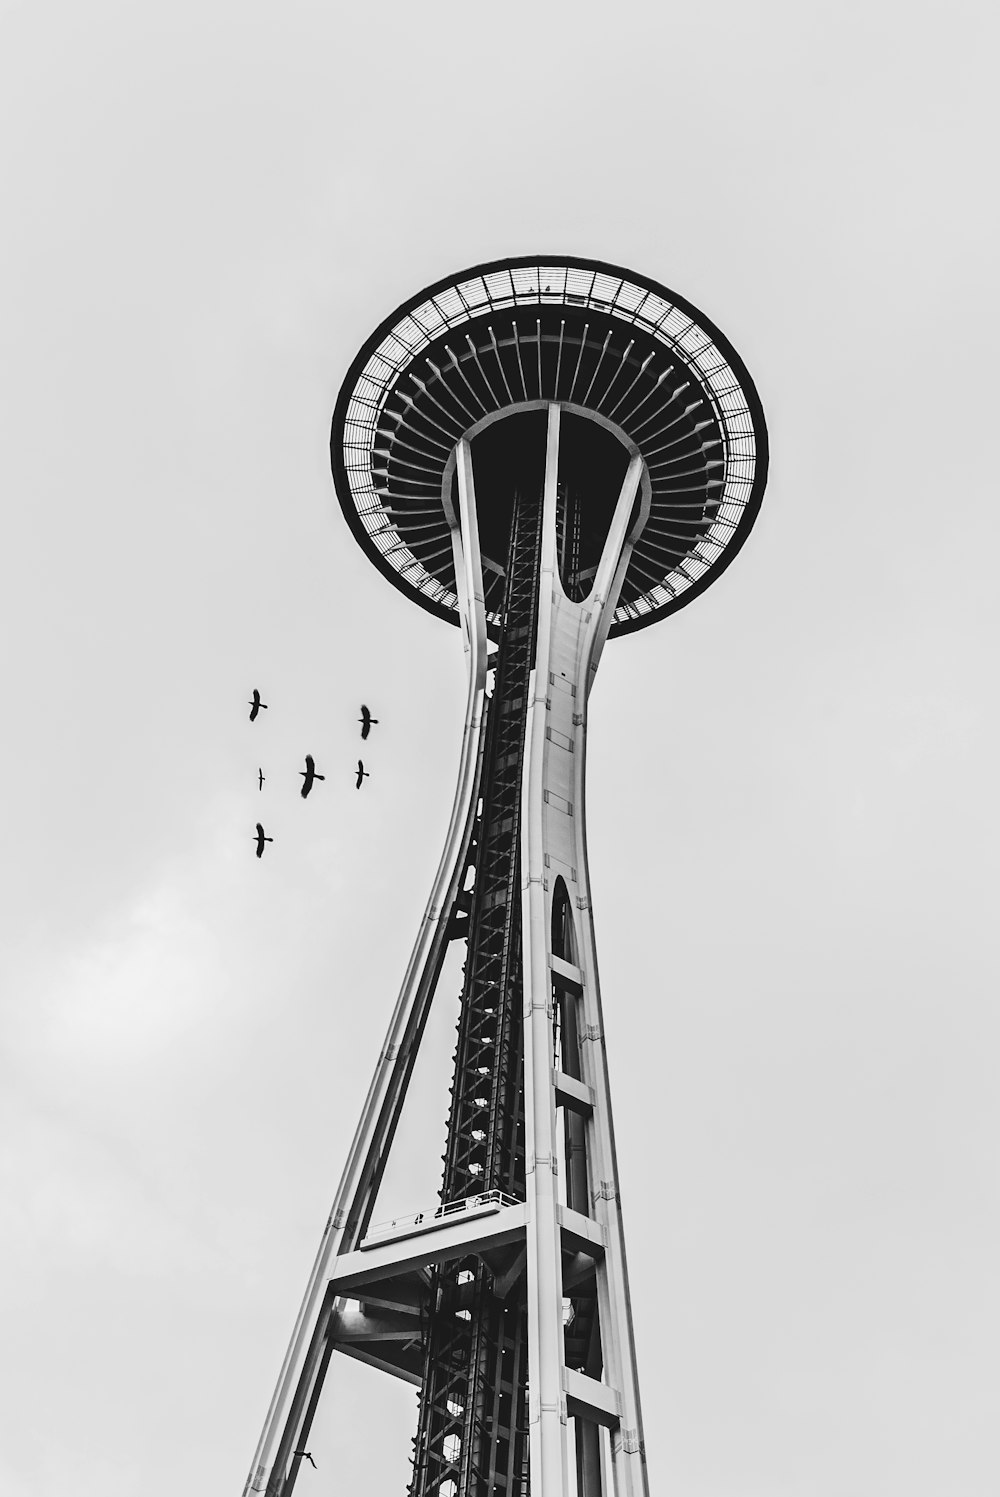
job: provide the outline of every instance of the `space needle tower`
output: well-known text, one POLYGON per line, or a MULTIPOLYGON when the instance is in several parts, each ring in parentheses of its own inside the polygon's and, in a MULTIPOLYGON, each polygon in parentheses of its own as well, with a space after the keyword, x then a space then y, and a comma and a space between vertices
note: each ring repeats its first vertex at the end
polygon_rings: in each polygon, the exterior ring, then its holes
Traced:
MULTIPOLYGON (((644 276, 581 258, 534 256, 494 262, 440 281, 407 301, 372 334, 351 366, 335 406, 331 447, 336 492, 355 538, 384 577, 418 605, 461 629, 469 684, 457 786, 440 863, 244 1491, 291 1497, 334 1352, 358 1359, 414 1385, 418 1406, 408 1497, 649 1497, 609 1082, 589 883, 585 815, 585 761, 590 695, 606 641, 657 622, 696 599, 733 561, 757 517, 767 473, 767 438, 760 402, 742 361, 724 336, 687 301, 644 276), (446 954, 459 941, 465 956, 439 1196, 386 1223, 376 1200, 446 954)), ((614 992, 618 1006, 640 1032, 637 996, 614 992)))

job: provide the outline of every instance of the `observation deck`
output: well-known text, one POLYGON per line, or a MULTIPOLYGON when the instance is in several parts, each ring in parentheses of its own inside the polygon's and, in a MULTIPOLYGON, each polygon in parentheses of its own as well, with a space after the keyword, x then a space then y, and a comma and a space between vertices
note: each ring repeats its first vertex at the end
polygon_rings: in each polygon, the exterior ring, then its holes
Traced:
POLYGON ((543 465, 545 407, 554 401, 562 407, 564 440, 560 450, 560 484, 575 492, 575 595, 585 597, 629 458, 639 454, 644 461, 641 504, 647 509, 609 629, 613 636, 645 626, 689 603, 729 565, 746 538, 759 510, 767 471, 767 434, 759 398, 741 359, 721 332, 687 301, 652 280, 606 264, 577 258, 535 256, 488 263, 430 286, 399 308, 370 336, 347 373, 334 414, 330 453, 338 496, 352 530, 371 560, 401 591, 437 616, 460 622, 451 536, 456 512, 455 448, 462 437, 470 441, 474 466, 488 629, 495 634, 500 622, 514 495, 537 481, 543 465))

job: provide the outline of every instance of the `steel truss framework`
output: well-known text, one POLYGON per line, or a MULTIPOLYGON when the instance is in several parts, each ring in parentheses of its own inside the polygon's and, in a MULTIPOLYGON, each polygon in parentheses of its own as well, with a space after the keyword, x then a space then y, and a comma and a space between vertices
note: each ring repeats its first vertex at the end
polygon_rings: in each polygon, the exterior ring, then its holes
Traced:
MULTIPOLYGON (((436 286, 377 330, 345 381, 334 423, 334 471, 344 511, 373 561, 426 608, 460 619, 469 673, 459 778, 440 864, 243 1493, 290 1497, 334 1350, 404 1379, 420 1390, 409 1497, 649 1497, 642 1430, 588 871, 583 803, 589 693, 608 634, 640 626, 696 595, 738 549, 761 503, 768 446, 758 399, 737 355, 700 315, 653 287, 567 261, 563 281, 512 262, 510 272, 483 266, 449 291, 436 286), (467 943, 440 1205, 383 1227, 372 1225, 377 1196, 445 956, 452 941, 467 943), (632 342, 617 353, 626 415, 636 400, 674 402, 694 382, 682 414, 687 471, 665 474, 633 420, 598 408, 607 395, 595 361, 593 410, 561 383, 571 320, 582 305, 594 325, 605 314, 675 350, 682 375, 659 373, 657 348, 637 362, 632 342), (464 396, 443 378, 436 341, 501 310, 537 304, 550 319, 561 296, 566 309, 549 378, 541 319, 536 326, 537 389, 524 379, 494 411, 455 413, 464 396), (689 561, 662 547, 672 525, 689 561), (645 572, 657 585, 640 597, 634 579, 645 572)), ((454 374, 475 392, 476 341, 466 338, 472 363, 444 344, 454 374)), ((622 342, 610 320, 595 360, 622 342)), ((578 368, 589 355, 586 328, 576 342, 578 368)))
MULTIPOLYGON (((496 1189, 523 1200, 525 1187, 519 826, 524 733, 536 624, 541 495, 520 494, 513 518, 502 636, 487 721, 480 807, 469 855, 472 884, 468 946, 442 1188, 442 1201, 465 1200, 496 1189)), ((430 1307, 411 1495, 423 1497, 452 1490, 471 1493, 528 1492, 526 1385, 526 1319, 520 1281, 498 1293, 497 1277, 482 1258, 472 1257, 437 1266, 430 1282, 430 1307)))

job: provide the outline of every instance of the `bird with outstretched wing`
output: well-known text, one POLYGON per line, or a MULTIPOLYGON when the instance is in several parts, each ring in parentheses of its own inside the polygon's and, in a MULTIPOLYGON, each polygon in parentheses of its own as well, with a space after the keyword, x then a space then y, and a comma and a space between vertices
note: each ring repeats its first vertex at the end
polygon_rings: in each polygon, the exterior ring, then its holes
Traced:
POLYGON ((356 788, 360 789, 362 787, 363 779, 369 777, 368 773, 364 769, 363 761, 359 759, 356 782, 356 788))
POLYGON ((252 700, 248 704, 251 708, 249 719, 252 722, 256 720, 260 709, 268 710, 268 704, 262 702, 259 690, 254 688, 252 700))
POLYGON ((316 780, 325 780, 325 776, 316 773, 313 757, 309 753, 305 757, 306 770, 299 772, 305 781, 300 791, 303 799, 307 797, 316 780))
POLYGON ((357 720, 361 723, 361 735, 362 740, 366 740, 369 734, 370 728, 373 724, 377 725, 379 720, 372 717, 368 707, 362 703, 361 708, 362 717, 357 720))
POLYGON ((263 825, 258 822, 256 825, 256 843, 257 841, 256 856, 262 858, 265 843, 273 842, 274 838, 265 836, 263 825))

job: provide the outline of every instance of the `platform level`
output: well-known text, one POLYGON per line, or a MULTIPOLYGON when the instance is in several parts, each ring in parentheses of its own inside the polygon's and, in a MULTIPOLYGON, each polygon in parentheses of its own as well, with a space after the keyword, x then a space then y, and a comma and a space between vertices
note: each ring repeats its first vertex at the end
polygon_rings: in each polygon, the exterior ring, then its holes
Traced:
MULTIPOLYGON (((419 1386, 422 1361, 420 1346, 432 1268, 476 1257, 486 1263, 499 1290, 509 1292, 525 1273, 527 1206, 492 1194, 483 1201, 446 1203, 379 1226, 354 1252, 340 1257, 329 1281, 329 1291, 337 1297, 326 1336, 336 1349, 419 1386)), ((558 1212, 565 1282, 578 1296, 595 1283, 598 1264, 604 1255, 605 1232, 598 1222, 564 1206, 558 1212)), ((574 1405, 573 1414, 610 1426, 619 1422, 620 1402, 619 1390, 569 1367, 563 1384, 574 1405)))

